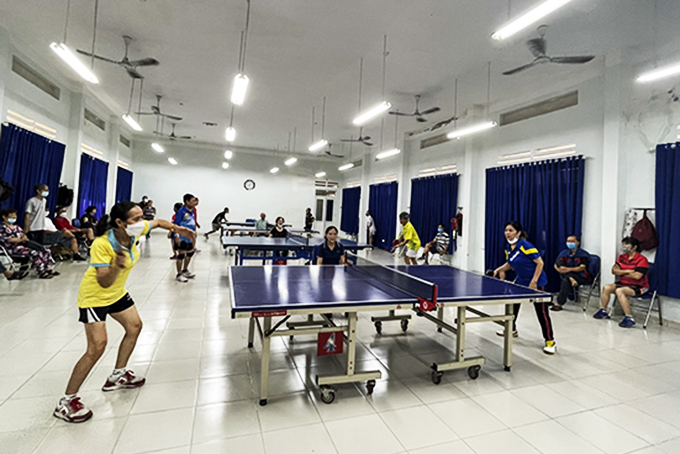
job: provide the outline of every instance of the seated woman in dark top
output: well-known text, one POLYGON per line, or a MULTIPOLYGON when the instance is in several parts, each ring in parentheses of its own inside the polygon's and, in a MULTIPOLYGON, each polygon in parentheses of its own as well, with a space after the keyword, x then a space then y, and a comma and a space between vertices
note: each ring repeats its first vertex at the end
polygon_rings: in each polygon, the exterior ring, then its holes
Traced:
POLYGON ((344 246, 337 241, 338 229, 334 226, 329 226, 325 231, 325 242, 318 246, 317 253, 317 258, 316 265, 345 265, 345 253, 344 246))
POLYGON ((98 220, 96 216, 97 212, 97 208, 94 206, 90 206, 86 208, 85 213, 81 216, 80 221, 81 224, 80 229, 90 229, 94 230, 98 220))
MULTIPOLYGON (((284 226, 285 221, 283 217, 280 216, 276 218, 275 225, 271 230, 269 234, 269 238, 284 238, 288 237, 288 232, 284 226)), ((274 254, 278 257, 288 257, 288 251, 278 251, 274 254)), ((286 259, 281 259, 279 260, 275 260, 274 263, 276 265, 286 265, 286 259)))

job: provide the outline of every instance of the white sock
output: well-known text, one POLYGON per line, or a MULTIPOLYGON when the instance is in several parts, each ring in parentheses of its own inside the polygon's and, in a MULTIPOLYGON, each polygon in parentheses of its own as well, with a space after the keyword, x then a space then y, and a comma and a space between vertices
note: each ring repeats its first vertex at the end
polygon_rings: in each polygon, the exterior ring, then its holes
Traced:
POLYGON ((66 393, 60 400, 60 404, 63 403, 71 401, 71 400, 77 396, 77 394, 66 395, 66 393))
POLYGON ((126 368, 123 368, 119 369, 114 369, 112 373, 112 376, 118 376, 122 375, 126 372, 126 368))

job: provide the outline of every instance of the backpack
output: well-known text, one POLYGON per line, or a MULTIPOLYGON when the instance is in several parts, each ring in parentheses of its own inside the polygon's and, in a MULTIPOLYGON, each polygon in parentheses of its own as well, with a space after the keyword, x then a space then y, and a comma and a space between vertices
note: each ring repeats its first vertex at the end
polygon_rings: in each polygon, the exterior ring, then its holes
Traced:
POLYGON ((654 226, 647 216, 646 209, 643 213, 643 218, 634 225, 631 236, 639 241, 641 250, 650 250, 656 248, 658 245, 658 238, 654 226))
POLYGON ((74 190, 69 188, 65 185, 60 185, 58 190, 57 199, 57 205, 63 207, 68 207, 72 205, 74 198, 74 190))
POLYGON ((10 198, 14 193, 14 187, 8 183, 0 179, 0 202, 4 201, 10 198))

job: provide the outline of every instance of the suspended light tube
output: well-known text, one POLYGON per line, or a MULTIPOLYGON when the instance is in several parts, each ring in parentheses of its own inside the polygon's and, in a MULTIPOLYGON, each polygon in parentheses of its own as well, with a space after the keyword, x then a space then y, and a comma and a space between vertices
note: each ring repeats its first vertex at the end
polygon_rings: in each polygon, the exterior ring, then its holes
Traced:
POLYGON ((496 127, 497 123, 493 121, 489 121, 468 127, 455 130, 447 134, 447 139, 460 139, 461 137, 473 134, 496 127))
POLYGON ((383 102, 359 115, 353 120, 353 124, 359 126, 364 124, 375 118, 392 107, 391 103, 384 101, 383 102))
POLYGON ((236 131, 234 127, 232 126, 227 127, 225 133, 225 138, 227 142, 234 142, 236 135, 236 131))
POLYGON ((516 19, 510 22, 491 35, 492 39, 500 41, 504 40, 510 37, 545 17, 573 0, 546 0, 537 6, 516 19))
POLYGON ((308 148, 310 152, 315 152, 322 149, 323 148, 328 145, 328 141, 325 139, 323 139, 313 144, 308 148))
POLYGON ((128 114, 123 114, 122 118, 133 130, 137 131, 141 131, 143 130, 141 126, 137 123, 137 121, 128 114))
POLYGON ((156 143, 152 143, 151 146, 156 152, 160 153, 164 153, 165 151, 163 147, 160 144, 156 143))
POLYGON ((168 160, 169 163, 173 165, 177 165, 178 163, 173 157, 169 157, 168 160))
POLYGON ((670 77, 676 75, 680 74, 680 63, 676 64, 649 71, 642 74, 636 79, 637 82, 642 83, 646 83, 651 82, 670 77))
POLYGON ((344 165, 343 165, 338 168, 338 170, 343 171, 348 170, 354 167, 354 165, 353 163, 349 163, 344 165))
POLYGON ((316 179, 317 178, 321 178, 326 176, 326 172, 322 171, 323 172, 319 172, 315 174, 316 179))
POLYGON ((222 169, 226 169, 225 170, 229 168, 229 166, 230 166, 228 162, 223 162, 222 165, 222 169))
POLYGON ((239 106, 243 105, 248 87, 249 83, 249 79, 248 76, 242 73, 240 73, 235 76, 232 89, 231 98, 232 103, 239 106))
POLYGON ((401 150, 398 148, 393 148, 395 149, 388 150, 380 153, 376 155, 376 160, 380 160, 393 156, 397 155, 401 153, 401 150))
POLYGON ((224 158, 228 160, 230 160, 233 156, 233 152, 230 150, 225 150, 224 154, 224 158))
POLYGON ((63 43, 58 43, 54 42, 49 46, 54 52, 86 81, 95 84, 99 83, 97 76, 79 60, 73 52, 63 43))
POLYGON ((270 173, 273 174, 278 173, 280 169, 277 167, 273 167, 275 168, 270 169, 270 173))
POLYGON ((295 157, 292 157, 285 161, 285 164, 286 166, 290 166, 296 163, 299 160, 295 157))

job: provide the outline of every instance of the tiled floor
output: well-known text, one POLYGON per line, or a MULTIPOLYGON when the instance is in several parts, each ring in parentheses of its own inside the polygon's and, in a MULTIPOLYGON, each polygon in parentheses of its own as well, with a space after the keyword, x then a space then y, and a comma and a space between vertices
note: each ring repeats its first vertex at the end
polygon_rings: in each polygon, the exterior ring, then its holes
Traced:
MULTIPOLYGON (((146 324, 129 366, 149 380, 142 389, 104 394, 99 390, 112 367, 122 330, 113 322, 109 323, 109 349, 82 388, 82 399, 96 413, 93 419, 81 425, 68 425, 50 414, 86 341, 74 307, 78 284, 87 264, 60 265, 61 276, 48 282, 30 278, 20 282, 0 281, 0 453, 163 453, 167 454, 258 453, 372 453, 522 453, 622 453, 659 454, 680 452, 680 330, 671 326, 621 330, 614 321, 597 321, 573 306, 553 315, 559 353, 552 358, 543 354, 539 327, 532 310, 526 308, 521 312, 512 373, 503 372, 501 340, 491 324, 469 325, 466 355, 483 354, 488 360, 478 380, 470 380, 464 371, 446 373, 439 387, 430 382, 428 365, 433 361, 450 358, 454 337, 436 332, 430 323, 415 317, 404 335, 397 323, 385 324, 382 336, 376 335, 367 312, 359 317, 358 369, 381 369, 384 377, 369 396, 363 386, 341 385, 333 405, 322 404, 315 388, 315 374, 341 370, 342 358, 317 358, 315 338, 277 339, 272 344, 271 393, 267 407, 257 406, 259 379, 259 342, 251 352, 246 346, 247 322, 231 320, 226 272, 232 257, 224 257, 215 239, 199 242, 203 251, 195 258, 196 279, 186 284, 176 283, 165 237, 157 234, 144 248, 143 258, 130 278, 128 287, 146 324)), ((387 253, 372 252, 372 258, 387 263, 393 260, 387 253)))

